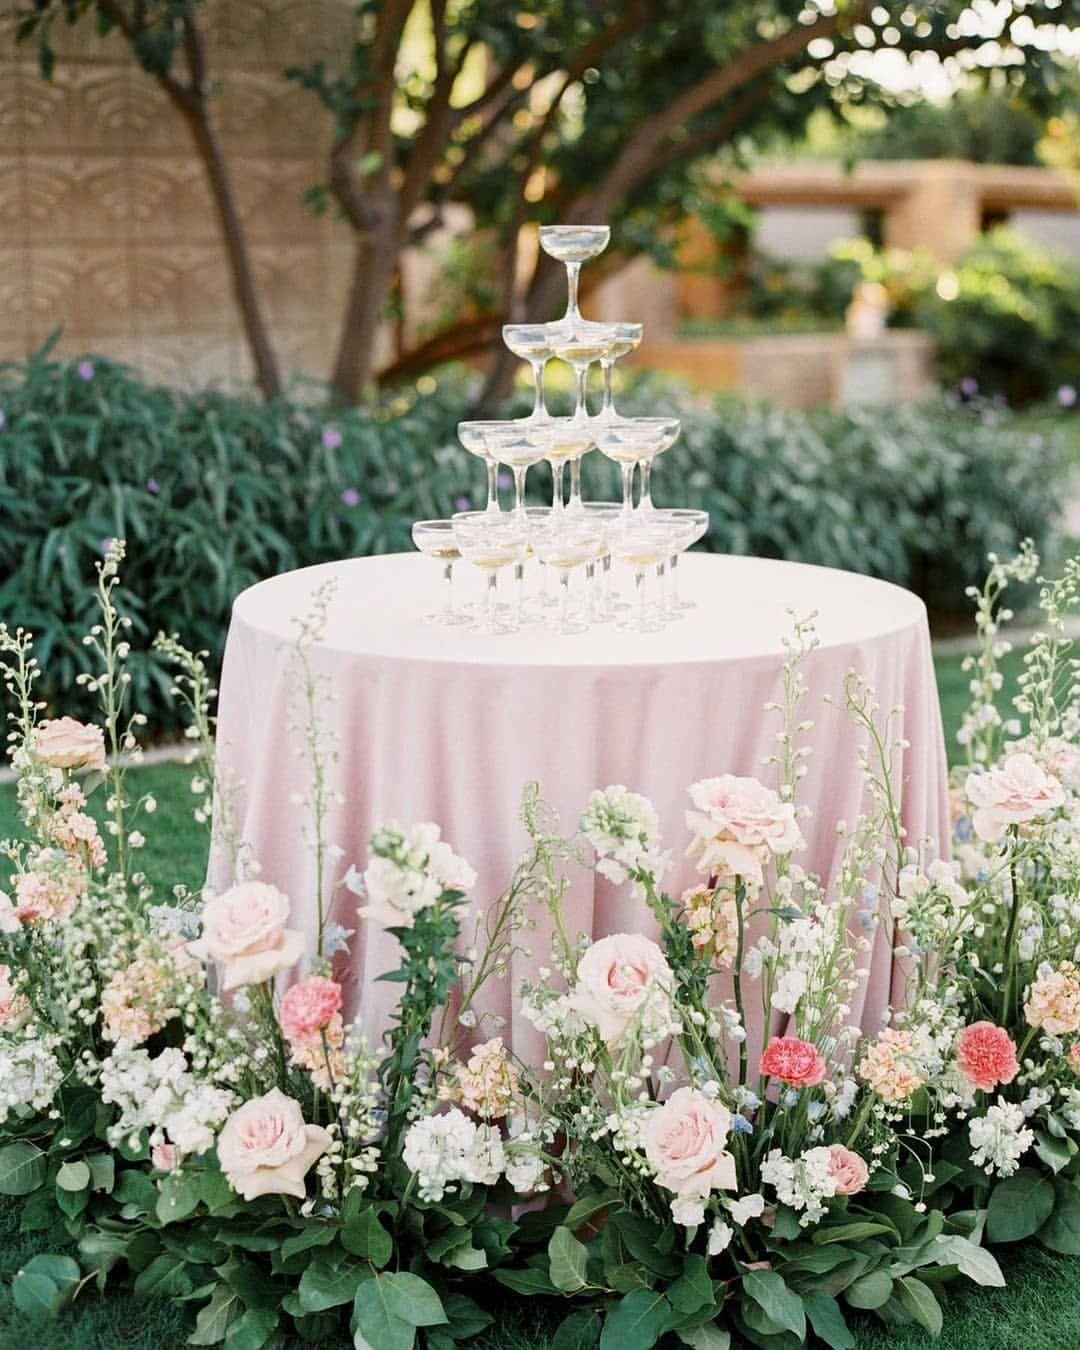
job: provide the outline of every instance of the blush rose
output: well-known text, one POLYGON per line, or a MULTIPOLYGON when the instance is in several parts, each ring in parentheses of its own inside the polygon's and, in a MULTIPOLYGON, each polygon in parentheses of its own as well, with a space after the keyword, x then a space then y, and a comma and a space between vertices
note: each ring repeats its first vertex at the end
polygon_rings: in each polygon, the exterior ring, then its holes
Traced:
POLYGON ((303 953, 304 941, 302 933, 285 928, 290 906, 288 898, 276 888, 263 882, 248 881, 212 898, 204 907, 202 936, 187 948, 198 959, 218 962, 223 968, 222 986, 226 990, 264 981, 295 964, 303 953))
POLYGON ((596 1027, 601 1037, 610 1044, 618 1040, 646 1004, 663 1000, 666 1005, 673 978, 671 969, 657 944, 637 934, 614 934, 599 940, 590 946, 579 961, 576 986, 570 998, 570 1005, 588 1022, 596 1027))
POLYGON ((716 1190, 735 1190, 737 1183, 734 1157, 725 1149, 731 1126, 731 1113, 720 1103, 689 1087, 679 1088, 665 1103, 650 1112, 642 1131, 645 1154, 655 1173, 658 1184, 682 1198, 704 1198, 716 1190))
POLYGON ((270 1092, 245 1103, 228 1118, 218 1138, 217 1149, 220 1166, 231 1186, 246 1200, 250 1201, 267 1194, 286 1194, 302 1200, 306 1194, 305 1178, 312 1165, 329 1147, 332 1138, 324 1128, 304 1122, 300 1104, 276 1088, 270 1092))
POLYGON ((686 812, 686 823, 693 837, 686 854, 697 859, 698 870, 708 875, 738 875, 759 885, 763 879, 763 864, 770 855, 787 854, 803 846, 803 839, 797 823, 793 803, 782 801, 777 793, 754 778, 728 774, 696 782, 689 790, 694 809, 686 812))
POLYGON ((1014 753, 1006 758, 1002 764, 981 773, 968 774, 965 786, 967 797, 975 808, 972 818, 972 827, 980 839, 991 844, 998 842, 1007 828, 1043 816, 1064 803, 1064 790, 1057 778, 1046 772, 1028 753, 1014 753))
POLYGON ((87 768, 97 770, 105 770, 107 762, 102 728, 65 717, 40 722, 34 730, 33 743, 34 752, 41 761, 50 767, 65 769, 87 768))
POLYGON ((840 1144, 834 1144, 829 1147, 830 1161, 830 1174, 835 1182, 835 1193, 839 1195, 853 1195, 863 1191, 869 1178, 868 1165, 861 1156, 840 1144))

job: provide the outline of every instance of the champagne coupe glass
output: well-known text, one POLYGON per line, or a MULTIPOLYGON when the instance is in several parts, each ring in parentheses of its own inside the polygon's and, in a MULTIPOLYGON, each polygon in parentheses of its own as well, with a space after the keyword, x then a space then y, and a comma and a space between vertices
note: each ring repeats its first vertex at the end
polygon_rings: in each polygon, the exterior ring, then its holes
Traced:
POLYGON ((500 513, 497 486, 497 475, 498 463, 491 453, 488 445, 487 434, 492 428, 505 425, 495 421, 463 421, 458 424, 457 431, 460 442, 467 451, 484 461, 487 472, 487 513, 493 515, 500 513))
POLYGON ((553 631, 564 635, 585 632, 589 626, 587 620, 571 617, 569 610, 569 578, 573 569, 596 559, 604 543, 599 530, 588 522, 571 522, 563 518, 534 533, 532 540, 533 552, 542 564, 557 569, 560 585, 560 608, 557 622, 553 626, 553 631))
MULTIPOLYGON (((680 423, 678 419, 660 417, 619 418, 598 428, 596 434, 596 443, 601 452, 618 465, 621 471, 623 496, 623 517, 628 521, 633 510, 632 489, 634 468, 636 464, 650 462, 658 454, 673 444, 679 433, 680 423)), ((651 500, 646 511, 651 508, 651 500)))
POLYGON ((602 623, 611 621, 614 617, 613 604, 610 588, 610 575, 611 559, 609 535, 621 516, 621 504, 614 502, 590 502, 580 504, 580 512, 589 523, 595 525, 600 540, 597 556, 586 563, 586 592, 587 614, 589 621, 602 623), (596 562, 601 564, 601 580, 599 585, 596 580, 596 562))
POLYGON ((488 434, 488 442, 497 459, 514 468, 516 487, 518 482, 518 465, 522 466, 515 510, 519 515, 523 510, 524 475, 528 465, 545 458, 551 466, 553 482, 552 510, 557 514, 563 512, 563 468, 568 461, 580 456, 594 445, 593 431, 570 418, 549 418, 533 421, 529 419, 500 424, 498 429, 488 434))
MULTIPOLYGON (((527 551, 529 556, 535 556, 532 546, 532 535, 547 526, 553 515, 553 507, 528 506, 525 511, 528 529, 527 551)), ((536 604, 542 608, 558 604, 557 598, 548 593, 548 571, 542 565, 538 567, 540 579, 539 591, 535 598, 536 604)))
POLYGON ((547 457, 547 444, 541 433, 548 425, 547 421, 538 420, 534 422, 527 418, 511 421, 485 423, 485 439, 489 452, 496 461, 509 466, 514 476, 515 502, 513 513, 521 530, 525 528, 524 498, 527 469, 547 457))
POLYGON ((587 378, 590 365, 607 358, 617 344, 618 326, 614 324, 601 324, 579 319, 573 327, 565 327, 561 324, 553 325, 552 351, 555 356, 571 365, 575 373, 576 391, 574 418, 580 421, 587 419, 587 378))
POLYGON ((562 323, 570 328, 581 321, 578 303, 578 285, 581 266, 586 261, 602 252, 610 241, 610 228, 606 226, 590 225, 556 225, 539 227, 539 240, 541 248, 550 256, 564 263, 567 271, 568 285, 568 304, 562 323))
POLYGON ((443 563, 444 593, 445 597, 443 610, 424 616, 429 622, 451 625, 456 625, 469 622, 469 616, 455 609, 453 586, 453 565, 461 556, 454 532, 453 522, 445 519, 416 521, 411 530, 413 543, 421 553, 443 563))
POLYGON ((681 617, 681 612, 695 608, 697 602, 679 599, 678 567, 680 556, 706 535, 709 527, 709 516, 707 511, 691 508, 671 508, 656 512, 662 523, 669 524, 677 531, 677 546, 670 558, 668 566, 669 590, 666 606, 668 617, 681 617))
POLYGON ((643 335, 643 325, 639 323, 616 323, 616 338, 607 354, 599 358, 603 377, 603 402, 597 417, 608 422, 616 420, 618 416, 614 408, 613 399, 613 368, 617 360, 635 350, 640 345, 643 335))
POLYGON ((641 477, 638 506, 638 511, 643 514, 651 514, 655 510, 651 495, 651 475, 654 461, 657 456, 671 447, 679 433, 679 425, 676 419, 668 419, 675 423, 675 429, 669 438, 657 447, 654 454, 640 461, 640 473, 641 477))
POLYGON ((634 568, 636 602, 636 610, 625 618, 616 622, 617 627, 640 633, 656 632, 663 628, 662 620, 649 614, 646 604, 646 581, 648 569, 670 556, 674 532, 668 527, 658 525, 651 520, 642 521, 632 518, 629 523, 621 522, 611 535, 611 550, 614 558, 634 568))
POLYGON ((498 609, 498 573, 502 568, 523 561, 526 551, 526 538, 524 530, 515 515, 502 513, 498 519, 485 512, 456 513, 452 518, 454 535, 463 558, 486 571, 488 578, 483 621, 478 626, 478 631, 487 634, 498 634, 516 631, 516 622, 500 619, 498 609))
POLYGON ((545 364, 553 356, 552 335, 549 325, 520 323, 503 325, 502 332, 504 343, 513 355, 528 362, 532 370, 534 385, 534 402, 530 417, 531 421, 548 417, 544 399, 543 376, 545 364))

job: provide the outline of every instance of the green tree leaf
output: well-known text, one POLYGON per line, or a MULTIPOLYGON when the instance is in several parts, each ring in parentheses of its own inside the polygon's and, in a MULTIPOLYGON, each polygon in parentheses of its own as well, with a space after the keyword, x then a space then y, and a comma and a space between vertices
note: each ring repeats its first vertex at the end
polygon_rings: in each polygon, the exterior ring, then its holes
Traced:
POLYGON ((573 1236, 569 1229, 560 1226, 552 1235, 548 1243, 549 1266, 551 1282, 558 1289, 572 1294, 587 1286, 587 1273, 588 1253, 586 1247, 573 1236))
POLYGON ((198 1207, 200 1196, 199 1180, 196 1176, 182 1172, 167 1175, 162 1182, 155 1209, 156 1218, 163 1225, 182 1221, 190 1217, 198 1207))
POLYGON ((835 1298, 821 1290, 803 1293, 803 1304, 811 1326, 816 1336, 833 1350, 853 1350, 856 1344, 855 1337, 849 1329, 840 1306, 835 1298))
POLYGON ((745 1295, 758 1305, 775 1325, 804 1339, 806 1334, 806 1317, 802 1300, 799 1295, 790 1290, 780 1274, 774 1271, 750 1270, 743 1275, 742 1286, 745 1295))
POLYGON ((986 1287, 1005 1287, 1006 1281, 996 1259, 989 1251, 966 1238, 954 1235, 942 1236, 936 1238, 934 1253, 939 1264, 956 1265, 960 1272, 978 1285, 986 1287))
POLYGON ((412 1350, 416 1327, 443 1325, 448 1320, 442 1304, 434 1289, 419 1277, 406 1273, 375 1274, 357 1289, 353 1307, 354 1344, 360 1348, 365 1344, 376 1350, 412 1350))
POLYGON ((367 1259, 378 1269, 383 1268, 389 1261, 393 1253, 393 1238, 381 1223, 378 1213, 370 1206, 347 1216, 340 1240, 347 1251, 367 1259))
POLYGON ((999 1181, 989 1197, 986 1232, 987 1238, 991 1243, 1015 1242, 1032 1235, 1046 1222, 1055 1206, 1055 1186, 1034 1168, 1021 1168, 1012 1176, 999 1181))
POLYGON ((135 1293, 140 1297, 180 1298, 191 1292, 193 1285, 184 1262, 172 1254, 166 1252, 158 1256, 137 1275, 134 1285, 135 1293))
POLYGON ((552 1336, 548 1350, 590 1350, 598 1344, 602 1328, 602 1321, 600 1316, 595 1310, 583 1309, 571 1314, 561 1322, 552 1336))
POLYGON ((230 1324, 226 1334, 225 1343, 229 1350, 261 1350, 276 1330, 281 1316, 276 1308, 248 1308, 240 1317, 230 1324))
POLYGON ((11 1196, 24 1196, 37 1189, 45 1180, 47 1170, 44 1151, 25 1141, 17 1141, 0 1148, 0 1195, 11 1196))
POLYGON ((23 1270, 16 1274, 11 1283, 11 1290, 14 1303, 19 1310, 28 1316, 36 1319, 56 1316, 62 1305, 60 1290, 54 1281, 46 1275, 23 1270))
POLYGON ((687 1256, 684 1263, 683 1274, 673 1283, 668 1291, 668 1296, 674 1308, 680 1313, 690 1315, 715 1304, 715 1296, 713 1282, 709 1274, 706 1259, 699 1254, 693 1253, 687 1256))
POLYGON ((731 1341, 729 1332, 713 1323, 709 1323, 692 1329, 679 1329, 676 1333, 680 1341, 694 1350, 730 1350, 731 1341))

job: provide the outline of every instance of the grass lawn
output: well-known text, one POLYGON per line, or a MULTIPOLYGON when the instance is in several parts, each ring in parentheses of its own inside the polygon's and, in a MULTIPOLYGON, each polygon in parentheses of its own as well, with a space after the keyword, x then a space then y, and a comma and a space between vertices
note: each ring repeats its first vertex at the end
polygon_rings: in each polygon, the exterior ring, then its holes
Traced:
MULTIPOLYGON (((868 1316, 857 1329, 858 1350, 972 1350, 976 1347, 1034 1350, 1060 1350, 1080 1344, 1080 1263, 1024 1243, 1001 1257, 1010 1283, 1007 1290, 966 1289, 952 1294, 942 1337, 936 1343, 916 1328, 888 1331, 868 1316)), ((0 1350, 179 1350, 191 1326, 186 1313, 170 1304, 137 1302, 130 1294, 116 1293, 104 1299, 87 1290, 60 1323, 31 1323, 12 1307, 5 1280, 44 1245, 38 1235, 18 1232, 18 1202, 0 1201, 0 1350)), ((162 764, 131 771, 130 787, 134 794, 152 793, 158 798, 161 828, 148 821, 153 846, 145 858, 145 870, 164 900, 175 882, 200 885, 206 854, 206 829, 193 821, 188 769, 178 764, 162 764)), ((564 1310, 524 1301, 498 1309, 494 1328, 476 1345, 477 1350, 547 1350, 564 1310)), ((950 757, 955 755, 954 733, 967 699, 967 681, 960 669, 961 656, 952 654, 938 659, 937 670, 950 757)), ((0 787, 0 838, 17 832, 13 788, 0 787)), ((1005 674, 1011 682, 1020 666, 1018 653, 1008 658, 1005 674)))

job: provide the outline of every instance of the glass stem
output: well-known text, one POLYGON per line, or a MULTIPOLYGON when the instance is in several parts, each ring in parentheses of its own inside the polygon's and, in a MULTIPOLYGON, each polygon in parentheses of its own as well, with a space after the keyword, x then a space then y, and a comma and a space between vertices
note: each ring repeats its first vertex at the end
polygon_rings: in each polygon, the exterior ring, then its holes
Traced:
POLYGON ((444 564, 443 574, 445 583, 444 594, 445 598, 444 609, 444 615, 449 619, 454 615, 453 594, 453 562, 449 561, 444 564))
POLYGON ((560 627, 564 632, 569 624, 569 570, 564 568, 559 572, 560 590, 560 627))
POLYGON ((602 360, 601 365, 603 376, 603 398, 599 416, 609 419, 613 411, 613 362, 609 360, 602 360))
POLYGON ((670 600, 672 608, 676 609, 680 608, 679 582, 678 566, 679 562, 679 558, 677 554, 670 559, 669 568, 669 572, 670 600))
POLYGON ((655 572, 657 583, 657 608, 660 617, 664 617, 666 609, 666 561, 662 560, 656 564, 655 572))
POLYGON ((487 603, 487 631, 493 633, 496 629, 497 607, 497 572, 493 569, 489 572, 486 597, 487 603))
POLYGON ((646 624, 645 589, 646 577, 646 568, 640 566, 635 569, 635 586, 638 608, 638 627, 640 631, 644 631, 646 624))
POLYGON ((650 512, 654 509, 651 497, 651 471, 652 465, 651 461, 642 461, 640 466, 641 470, 641 489, 638 508, 644 512, 650 512))
POLYGON ((561 514, 564 508, 563 492, 564 488, 563 482, 565 461, 556 462, 549 460, 553 481, 552 512, 553 516, 561 514))
POLYGON ((489 513, 499 511, 497 476, 498 466, 494 460, 488 460, 486 464, 488 481, 487 488, 488 493, 487 508, 489 513))
POLYGON ((578 306, 579 277, 582 264, 578 262, 568 262, 564 263, 567 271, 568 287, 568 304, 566 318, 575 320, 580 318, 580 312, 578 306))
POLYGON ((528 466, 520 466, 514 465, 513 470, 515 493, 515 514, 523 526, 526 520, 524 508, 525 480, 528 466))
POLYGON ((596 599, 595 595, 596 581, 596 564, 594 559, 586 563, 585 572, 586 617, 591 623, 596 617, 596 599))
POLYGON ((525 565, 523 560, 514 564, 515 600, 515 612, 516 623, 519 628, 522 622, 524 589, 524 579, 525 565))
POLYGON ((588 364, 579 364, 575 366, 576 382, 576 403, 573 418, 579 421, 587 417, 588 413, 587 404, 587 392, 588 364))
POLYGON ((534 403, 531 415, 533 419, 546 418, 547 412, 544 397, 544 390, 543 379, 545 360, 541 359, 531 362, 534 382, 534 403))
POLYGON ((570 461, 571 476, 570 481, 570 507, 576 509, 582 505, 581 479, 581 457, 579 456, 570 461))
POLYGON ((624 463, 621 467, 623 500, 623 517, 629 517, 633 509, 633 476, 635 465, 632 463, 628 464, 624 463))

